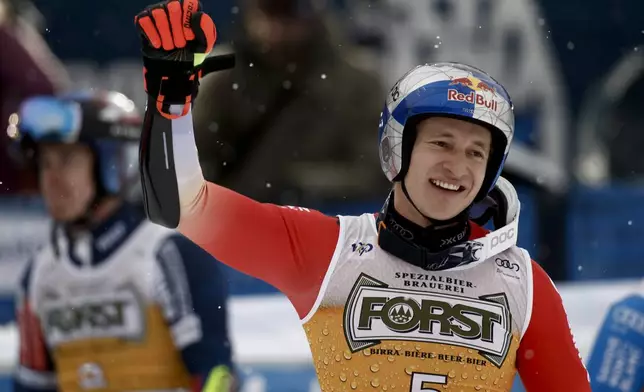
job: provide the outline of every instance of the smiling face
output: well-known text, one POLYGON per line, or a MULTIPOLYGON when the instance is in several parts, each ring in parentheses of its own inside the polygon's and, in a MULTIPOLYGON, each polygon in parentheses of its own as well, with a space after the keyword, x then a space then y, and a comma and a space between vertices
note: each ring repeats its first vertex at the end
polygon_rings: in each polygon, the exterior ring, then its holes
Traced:
MULTIPOLYGON (((451 219, 463 211, 473 202, 481 187, 485 177, 486 169, 491 150, 491 132, 483 126, 466 121, 443 117, 431 117, 420 122, 417 126, 417 136, 412 151, 409 168, 404 180, 409 195, 418 209, 426 216, 439 220, 451 219)), ((397 211, 416 223, 426 225, 426 221, 413 207, 402 194, 395 198, 397 211), (409 205, 398 205, 398 200, 409 205)), ((396 184, 397 193, 402 193, 400 184, 396 184)))

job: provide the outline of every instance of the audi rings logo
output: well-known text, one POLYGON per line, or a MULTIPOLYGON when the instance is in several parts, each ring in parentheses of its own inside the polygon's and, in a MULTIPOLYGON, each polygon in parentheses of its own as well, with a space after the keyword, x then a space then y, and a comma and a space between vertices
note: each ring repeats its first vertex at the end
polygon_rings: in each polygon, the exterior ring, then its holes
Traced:
POLYGON ((406 229, 398 223, 392 218, 391 219, 390 217, 389 222, 390 227, 404 239, 407 240, 411 240, 415 239, 413 234, 410 230, 406 229))
POLYGON ((497 266, 504 268, 513 270, 517 271, 521 270, 518 264, 505 259, 497 258, 496 258, 495 262, 497 266))

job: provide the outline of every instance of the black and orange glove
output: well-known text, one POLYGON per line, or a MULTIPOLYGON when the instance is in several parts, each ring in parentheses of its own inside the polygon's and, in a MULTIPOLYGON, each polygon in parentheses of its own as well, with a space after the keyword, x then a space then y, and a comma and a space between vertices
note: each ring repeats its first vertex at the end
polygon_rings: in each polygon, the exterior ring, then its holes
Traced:
POLYGON ((200 11, 199 0, 170 0, 147 7, 135 17, 135 22, 141 33, 145 89, 148 95, 156 101, 156 107, 160 114, 169 119, 177 118, 186 115, 197 93, 201 74, 201 65, 208 53, 212 50, 217 38, 216 27, 210 16, 200 11), (170 105, 184 105, 181 114, 170 113, 170 105))

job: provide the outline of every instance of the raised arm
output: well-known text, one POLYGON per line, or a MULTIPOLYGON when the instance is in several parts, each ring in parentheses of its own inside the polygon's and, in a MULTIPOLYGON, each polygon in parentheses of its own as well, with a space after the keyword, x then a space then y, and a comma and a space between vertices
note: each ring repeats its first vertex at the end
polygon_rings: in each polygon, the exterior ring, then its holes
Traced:
POLYGON ((336 219, 307 209, 259 203, 222 187, 204 180, 199 162, 192 124, 191 103, 198 86, 199 67, 195 72, 193 61, 198 50, 209 52, 215 40, 214 25, 208 16, 198 11, 196 0, 173 0, 147 8, 135 20, 143 33, 146 88, 149 98, 141 140, 140 161, 144 198, 148 216, 153 222, 169 227, 176 228, 219 260, 240 271, 267 282, 287 294, 302 318, 314 303, 337 242, 339 227, 336 219), (188 25, 200 27, 187 29, 182 21, 187 14, 190 19, 188 25))

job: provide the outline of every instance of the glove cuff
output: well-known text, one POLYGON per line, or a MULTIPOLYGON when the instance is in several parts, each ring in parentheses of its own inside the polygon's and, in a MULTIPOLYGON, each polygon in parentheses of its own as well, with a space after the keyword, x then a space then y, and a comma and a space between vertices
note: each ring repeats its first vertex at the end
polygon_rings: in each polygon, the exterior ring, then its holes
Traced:
POLYGON ((162 112, 168 113, 169 105, 188 105, 193 101, 197 94, 199 85, 200 69, 194 67, 194 63, 190 61, 174 61, 163 59, 156 59, 145 56, 143 56, 145 88, 146 93, 156 101, 158 108, 164 107, 162 112))

